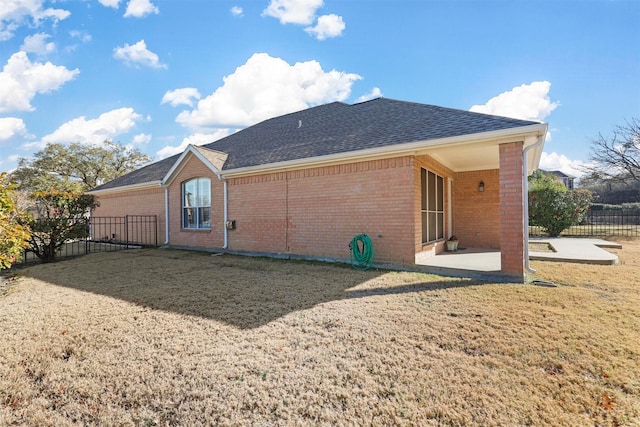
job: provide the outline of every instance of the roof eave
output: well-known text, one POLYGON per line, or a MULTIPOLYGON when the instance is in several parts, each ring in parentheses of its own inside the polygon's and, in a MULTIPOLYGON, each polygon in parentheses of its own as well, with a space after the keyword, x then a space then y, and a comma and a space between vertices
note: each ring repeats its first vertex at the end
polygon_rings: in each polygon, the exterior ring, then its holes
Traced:
POLYGON ((102 195, 113 194, 121 192, 150 189, 155 188, 161 187, 161 181, 157 180, 153 181, 134 184, 103 189, 97 190, 91 190, 86 192, 86 194, 94 195, 98 196, 102 195))
MULTIPOLYGON (((333 154, 273 163, 264 165, 260 165, 223 170, 221 175, 224 179, 229 178, 303 168, 310 166, 327 166, 348 161, 360 161, 373 160, 390 156, 414 155, 426 153, 431 148, 442 146, 451 146, 491 142, 497 144, 519 140, 525 141, 525 146, 535 143, 536 138, 544 138, 547 131, 547 123, 538 123, 531 125, 499 130, 428 140, 424 140, 389 146, 333 154)), ((530 164, 538 164, 542 153, 542 147, 536 147, 530 157, 530 164)))

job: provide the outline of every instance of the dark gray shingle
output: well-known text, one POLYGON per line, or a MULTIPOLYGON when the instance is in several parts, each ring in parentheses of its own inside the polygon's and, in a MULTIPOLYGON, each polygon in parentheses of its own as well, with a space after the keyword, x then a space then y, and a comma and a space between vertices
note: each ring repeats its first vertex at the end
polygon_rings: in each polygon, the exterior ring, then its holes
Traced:
MULTIPOLYGON (((382 98, 352 105, 336 102, 269 119, 224 138, 203 146, 209 149, 227 153, 228 157, 223 170, 264 165, 280 162, 357 151, 425 140, 459 136, 531 125, 536 122, 515 119, 429 105, 382 98)), ((145 167, 96 188, 97 190, 161 180, 179 156, 177 155, 145 167)))

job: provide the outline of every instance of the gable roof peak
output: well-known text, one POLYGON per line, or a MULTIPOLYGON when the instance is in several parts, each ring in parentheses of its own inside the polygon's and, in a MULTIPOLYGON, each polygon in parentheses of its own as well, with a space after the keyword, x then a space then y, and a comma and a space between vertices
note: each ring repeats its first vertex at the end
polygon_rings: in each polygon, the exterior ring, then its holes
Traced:
POLYGON ((223 166, 227 159, 228 154, 217 150, 210 149, 205 147, 189 144, 184 151, 171 167, 161 180, 162 185, 166 185, 171 182, 186 163, 188 159, 194 156, 200 160, 206 166, 221 179, 221 174, 223 166))

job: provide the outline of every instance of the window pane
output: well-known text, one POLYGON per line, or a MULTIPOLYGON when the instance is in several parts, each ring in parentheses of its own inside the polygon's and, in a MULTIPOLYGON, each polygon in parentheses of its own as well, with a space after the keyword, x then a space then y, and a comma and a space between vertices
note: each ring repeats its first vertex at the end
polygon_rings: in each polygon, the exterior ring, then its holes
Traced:
POLYGON ((183 227, 186 228, 196 228, 196 226, 195 209, 191 208, 184 208, 183 211, 183 227))
POLYGON ((428 221, 426 212, 421 213, 422 219, 422 242, 424 243, 428 242, 428 234, 427 227, 428 221))
POLYGON ((434 212, 429 212, 428 215, 428 241, 432 241, 436 240, 436 223, 437 225, 436 218, 436 213, 434 212))
POLYGON ((425 169, 421 169, 421 207, 422 211, 427 209, 426 188, 427 190, 426 180, 427 172, 425 169))
POLYGON ((211 209, 209 208, 198 208, 198 228, 210 228, 211 226, 211 209))
POLYGON ((437 213, 437 238, 440 239, 444 238, 444 214, 442 213, 437 213))
POLYGON ((183 206, 185 207, 196 206, 196 195, 197 189, 196 180, 192 180, 185 183, 183 193, 184 194, 183 201, 183 206))
POLYGON ((211 197, 210 180, 207 178, 198 179, 198 207, 211 207, 211 197))
POLYGON ((428 188, 427 192, 428 200, 428 205, 427 210, 436 210, 436 175, 432 172, 428 172, 428 188))
POLYGON ((443 179, 441 176, 437 176, 437 211, 441 212, 445 209, 443 209, 444 204, 443 187, 443 179))

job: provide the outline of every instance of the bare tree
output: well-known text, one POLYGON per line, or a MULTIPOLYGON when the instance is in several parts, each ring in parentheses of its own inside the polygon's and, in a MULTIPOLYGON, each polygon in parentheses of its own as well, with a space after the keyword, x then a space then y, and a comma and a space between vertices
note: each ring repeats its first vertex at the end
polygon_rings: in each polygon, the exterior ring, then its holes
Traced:
POLYGON ((611 137, 606 137, 601 134, 596 138, 591 140, 591 153, 590 158, 595 165, 585 167, 590 179, 602 182, 616 182, 625 184, 640 183, 640 118, 633 118, 622 125, 616 126, 611 137))

